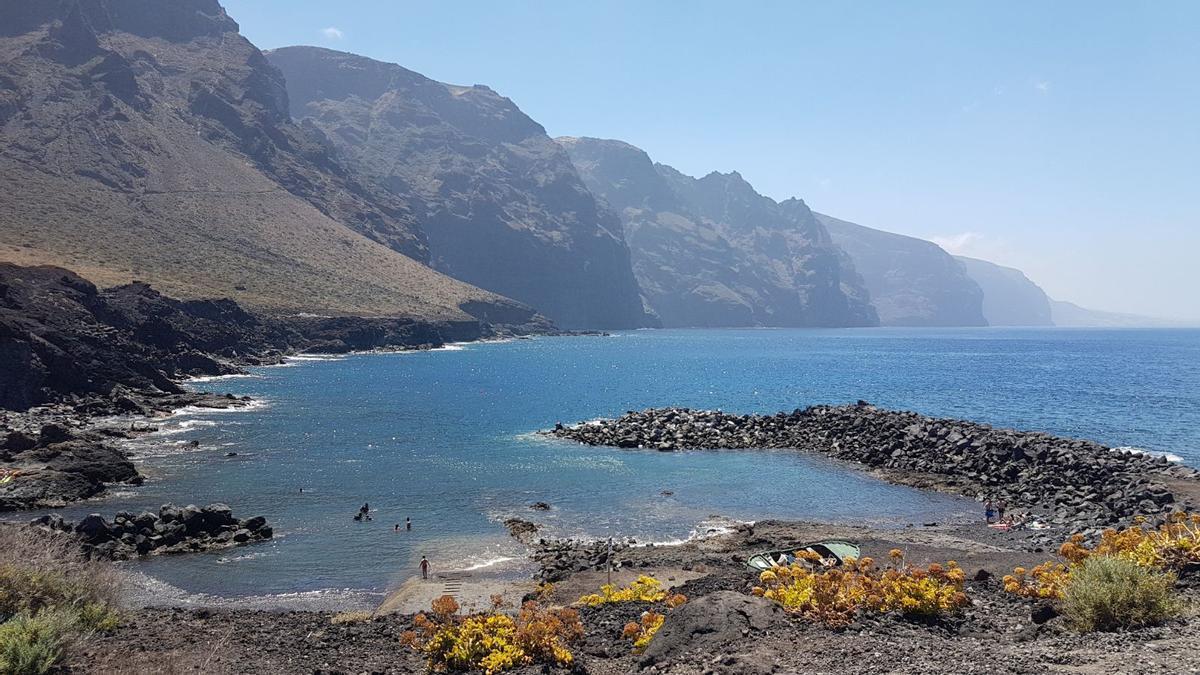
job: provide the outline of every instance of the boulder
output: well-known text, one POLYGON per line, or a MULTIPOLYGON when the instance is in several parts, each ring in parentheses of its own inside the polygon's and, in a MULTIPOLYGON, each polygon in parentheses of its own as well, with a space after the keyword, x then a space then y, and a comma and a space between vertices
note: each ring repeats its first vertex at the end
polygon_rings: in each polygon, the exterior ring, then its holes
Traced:
POLYGON ((180 509, 174 505, 169 503, 163 505, 160 507, 159 516, 160 520, 167 523, 182 520, 182 513, 180 509))
POLYGON ((188 505, 180 511, 180 520, 189 535, 193 535, 202 531, 205 526, 205 517, 202 511, 194 505, 188 505))
POLYGON ((71 432, 64 426, 52 423, 43 426, 40 431, 38 442, 39 445, 47 445, 64 442, 70 440, 72 436, 71 432))
POLYGON ((262 516, 256 516, 243 520, 240 524, 242 528, 253 532, 259 530, 266 525, 266 519, 262 516))
POLYGON ((668 664, 677 661, 679 656, 687 652, 702 651, 711 654, 720 653, 725 646, 735 643, 746 645, 752 643, 751 633, 766 630, 773 625, 786 619, 786 613, 779 605, 769 600, 734 591, 718 591, 709 595, 696 598, 667 614, 665 621, 641 657, 642 667, 668 664))
POLYGON ((203 516, 205 529, 211 532, 235 523, 231 508, 227 505, 222 503, 213 503, 205 506, 201 509, 203 516))
POLYGON ((110 524, 99 514, 89 514, 82 519, 75 527, 75 532, 79 534, 84 541, 91 544, 99 544, 111 540, 113 537, 110 524))

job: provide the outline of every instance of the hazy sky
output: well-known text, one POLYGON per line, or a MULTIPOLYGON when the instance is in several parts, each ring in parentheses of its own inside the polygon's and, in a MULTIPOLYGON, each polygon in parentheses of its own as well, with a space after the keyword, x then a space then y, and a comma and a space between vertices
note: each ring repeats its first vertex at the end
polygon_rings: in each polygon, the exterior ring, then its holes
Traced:
POLYGON ((736 169, 763 193, 779 199, 800 196, 816 210, 881 229, 934 239, 953 251, 1019 267, 1055 297, 1102 309, 1200 320, 1200 119, 1200 2, 820 2, 416 2, 389 0, 224 0, 245 35, 262 48, 299 44, 322 45, 400 64, 436 79, 457 84, 484 83, 510 98, 554 135, 586 135, 626 140, 647 150, 651 157, 693 175, 736 169))

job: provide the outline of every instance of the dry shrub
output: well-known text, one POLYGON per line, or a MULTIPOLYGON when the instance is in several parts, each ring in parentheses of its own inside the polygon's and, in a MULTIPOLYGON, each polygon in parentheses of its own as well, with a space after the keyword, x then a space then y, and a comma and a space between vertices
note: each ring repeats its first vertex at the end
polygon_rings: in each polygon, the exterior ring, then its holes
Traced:
POLYGON ((1178 607, 1171 593, 1175 579, 1173 575, 1142 566, 1131 560, 1112 556, 1097 556, 1088 558, 1073 566, 1063 592, 1063 612, 1073 626, 1082 631, 1113 630, 1158 624, 1177 613, 1178 607))
POLYGON ((331 624, 338 625, 366 623, 372 620, 374 616, 373 612, 359 610, 357 611, 345 611, 335 614, 330 620, 331 624))
POLYGON ((112 565, 104 562, 87 560, 81 553, 75 541, 67 535, 26 527, 0 527, 0 616, 22 613, 33 614, 47 607, 72 608, 85 614, 92 628, 107 628, 113 626, 115 608, 119 605, 122 577, 112 565))
POLYGON ((532 601, 524 604, 515 618, 507 614, 495 612, 460 615, 458 603, 449 595, 434 600, 430 614, 418 614, 414 619, 413 628, 401 635, 401 642, 425 654, 429 660, 429 669, 434 672, 482 670, 489 675, 517 667, 536 664, 570 666, 575 660, 568 646, 582 638, 583 628, 577 611, 572 609, 547 610, 532 601))

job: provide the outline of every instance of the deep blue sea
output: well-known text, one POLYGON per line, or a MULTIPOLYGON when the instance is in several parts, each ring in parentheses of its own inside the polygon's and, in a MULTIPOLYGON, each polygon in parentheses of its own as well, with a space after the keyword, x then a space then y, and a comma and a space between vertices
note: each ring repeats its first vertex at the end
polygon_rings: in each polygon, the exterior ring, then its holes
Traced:
POLYGON ((534 435, 538 429, 653 406, 680 405, 743 412, 775 412, 814 404, 856 401, 1031 430, 1040 430, 1166 453, 1200 465, 1200 330, 970 329, 871 329, 867 330, 669 330, 461 345, 442 350, 292 361, 284 366, 257 369, 251 376, 193 383, 196 388, 254 396, 262 405, 240 412, 184 411, 161 423, 162 432, 136 440, 132 446, 147 483, 67 511, 71 515, 191 503, 226 502, 241 516, 266 515, 278 533, 274 542, 210 554, 156 558, 133 567, 154 579, 162 598, 277 596, 299 599, 381 593, 411 576, 422 554, 439 570, 474 568, 520 575, 522 550, 505 532, 500 521, 515 515, 545 524, 547 536, 632 536, 641 541, 676 541, 720 527, 730 520, 813 519, 895 525, 977 516, 974 502, 887 485, 821 458, 786 452, 731 451, 666 453, 583 447, 534 435), (367 501, 376 515, 371 523, 354 523, 350 517, 367 501), (407 516, 415 522, 413 532, 392 532, 407 516), (535 500, 554 505, 545 514, 527 508, 535 500))

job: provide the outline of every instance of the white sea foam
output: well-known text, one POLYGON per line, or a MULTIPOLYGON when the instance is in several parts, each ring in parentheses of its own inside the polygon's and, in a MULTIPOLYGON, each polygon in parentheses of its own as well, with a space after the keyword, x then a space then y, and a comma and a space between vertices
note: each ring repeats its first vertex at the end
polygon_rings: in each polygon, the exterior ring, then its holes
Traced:
POLYGON ((190 405, 179 408, 163 418, 154 418, 145 421, 151 424, 161 420, 179 417, 200 416, 254 411, 269 407, 270 403, 266 399, 256 398, 237 405, 221 408, 190 405))
POLYGON ((252 373, 237 373, 233 374, 204 376, 197 376, 188 378, 184 380, 184 384, 193 384, 238 379, 250 379, 259 378, 262 376, 252 373))
POLYGON ((285 357, 285 362, 323 361, 338 361, 345 360, 347 357, 343 355, 294 355, 285 357))
POLYGON ((473 571, 495 566, 511 561, 520 559, 519 558, 507 556, 498 556, 500 557, 489 558, 465 567, 459 570, 451 570, 454 571, 473 571))
POLYGON ((373 609, 382 601, 384 594, 363 589, 337 588, 298 592, 240 597, 226 597, 202 593, 188 592, 160 579, 135 570, 127 570, 126 574, 130 581, 130 590, 127 601, 134 606, 157 607, 219 607, 266 610, 290 610, 305 611, 373 609))
POLYGON ((217 564, 226 564, 266 557, 272 555, 273 551, 263 550, 259 550, 251 553, 234 556, 222 556, 217 560, 217 564))
POLYGON ((1113 451, 1134 454, 1150 455, 1156 457, 1164 457, 1169 461, 1175 463, 1182 463, 1184 459, 1179 456, 1172 453, 1151 450, 1133 446, 1122 446, 1112 448, 1113 451))

